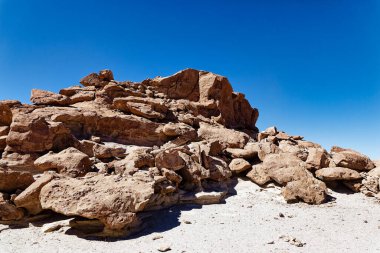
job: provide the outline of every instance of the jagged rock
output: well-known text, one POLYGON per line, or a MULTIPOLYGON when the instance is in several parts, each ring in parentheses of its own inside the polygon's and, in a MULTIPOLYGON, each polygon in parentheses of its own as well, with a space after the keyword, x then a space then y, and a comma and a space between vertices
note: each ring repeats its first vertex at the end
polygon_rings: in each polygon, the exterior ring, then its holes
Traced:
POLYGON ((113 75, 112 71, 108 70, 103 70, 98 73, 100 74, 92 73, 90 74, 80 80, 80 83, 84 85, 84 86, 88 86, 103 87, 107 85, 109 81, 113 80, 113 75))
POLYGON ((322 182, 316 179, 311 177, 307 177, 307 178, 300 180, 289 182, 282 190, 282 194, 285 200, 289 203, 297 202, 300 200, 310 204, 321 204, 325 202, 327 197, 327 192, 326 194, 327 189, 326 185, 322 182))
POLYGON ((241 158, 234 158, 229 165, 229 167, 233 173, 234 172, 237 173, 237 174, 245 171, 251 168, 251 167, 250 163, 245 160, 241 158))
POLYGON ((345 186, 373 197, 379 192, 379 174, 370 159, 354 151, 335 147, 329 155, 319 144, 303 140, 302 136, 294 136, 271 127, 260 133, 255 125, 258 117, 258 110, 250 106, 244 95, 233 91, 227 78, 205 71, 186 69, 168 77, 158 77, 140 82, 117 82, 109 69, 88 75, 80 80, 81 85, 61 89, 59 94, 40 90, 33 90, 31 99, 34 105, 24 105, 17 101, 0 101, 0 166, 8 169, 0 169, 0 191, 7 191, 13 195, 6 197, 0 205, 6 219, 20 219, 24 214, 20 206, 31 215, 49 209, 62 214, 77 217, 69 224, 82 229, 86 227, 99 235, 106 236, 125 235, 141 226, 144 213, 182 203, 208 204, 221 202, 226 195, 232 172, 244 174, 254 182, 263 185, 273 182, 281 186, 284 197, 289 203, 300 200, 312 204, 320 204, 326 200, 326 185, 314 177, 314 172, 327 181, 341 179, 345 186), (363 171, 358 178, 358 172, 338 173, 340 166, 346 172, 351 169, 363 171), (40 175, 46 170, 56 170, 55 174, 40 175), (335 173, 321 174, 330 170, 335 173), (38 180, 33 183, 33 176, 38 180))
POLYGON ((34 179, 31 173, 24 171, 15 171, 8 169, 0 168, 0 191, 3 192, 12 192, 18 189, 22 189, 21 190, 25 189, 34 182, 34 179))
POLYGON ((345 180, 357 180, 362 178, 360 174, 357 171, 346 168, 340 167, 331 167, 327 168, 323 168, 316 171, 316 177, 324 181, 345 180))
POLYGON ((68 175, 72 177, 84 176, 88 172, 91 170, 92 163, 87 155, 74 148, 68 148, 56 154, 51 152, 37 159, 34 164, 40 171, 55 170, 62 174, 68 175))
POLYGON ((113 164, 114 169, 117 174, 127 174, 131 175, 133 174, 141 168, 147 168, 154 167, 155 165, 155 160, 154 156, 150 154, 151 149, 150 148, 138 147, 140 148, 129 149, 131 150, 127 151, 128 155, 123 159, 115 162, 113 164))
POLYGON ((24 217, 24 213, 22 209, 21 208, 17 208, 16 206, 12 204, 5 194, 0 192, 0 220, 3 221, 20 220, 24 217))
POLYGON ((41 189, 54 178, 56 177, 56 175, 49 173, 43 175, 39 178, 33 183, 14 199, 14 202, 17 207, 22 207, 26 209, 30 214, 34 214, 34 215, 39 213, 43 210, 40 203, 40 199, 39 198, 41 189))
POLYGON ((50 209, 56 212, 69 216, 80 216, 91 219, 99 219, 107 228, 112 229, 119 230, 135 222, 137 218, 136 213, 143 211, 150 199, 155 194, 154 190, 155 182, 149 175, 141 173, 140 177, 130 177, 108 176, 100 175, 82 178, 62 178, 51 181, 42 188, 40 195, 41 204, 43 209, 50 209))
POLYGON ((360 171, 368 171, 374 168, 375 168, 375 164, 366 156, 356 151, 350 149, 346 149, 338 147, 333 147, 331 150, 332 156, 332 160, 336 166, 340 167, 344 167, 360 171))

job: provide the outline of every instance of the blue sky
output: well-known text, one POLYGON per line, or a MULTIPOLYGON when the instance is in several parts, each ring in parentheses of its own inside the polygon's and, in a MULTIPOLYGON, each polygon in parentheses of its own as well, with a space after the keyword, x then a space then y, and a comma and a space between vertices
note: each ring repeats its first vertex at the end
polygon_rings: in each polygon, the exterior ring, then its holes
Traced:
POLYGON ((75 84, 86 74, 106 68, 113 69, 116 79, 140 81, 148 77, 168 75, 188 67, 211 71, 228 77, 235 90, 245 93, 252 105, 261 111, 257 126, 261 129, 273 125, 292 134, 299 134, 328 148, 334 145, 354 148, 380 160, 380 1, 336 0, 304 1, 300 0, 220 1, 124 1, 110 0, 106 1, 0 0, 0 99, 15 99, 28 102, 31 88, 36 88, 57 91, 61 88, 75 84))

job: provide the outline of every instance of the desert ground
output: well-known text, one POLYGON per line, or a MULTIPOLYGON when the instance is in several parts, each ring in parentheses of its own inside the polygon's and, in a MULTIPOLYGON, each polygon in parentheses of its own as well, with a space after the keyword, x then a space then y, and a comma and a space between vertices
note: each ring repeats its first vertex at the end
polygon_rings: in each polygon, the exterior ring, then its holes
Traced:
POLYGON ((194 205, 183 205, 160 211, 150 218, 149 226, 145 229, 132 237, 115 240, 108 239, 98 240, 84 239, 70 233, 69 227, 65 227, 53 232, 45 233, 42 224, 31 225, 26 228, 15 228, 11 229, 1 224, 0 231, 0 253, 23 252, 156 252, 163 250, 170 252, 310 252, 380 252, 380 243, 378 239, 380 234, 380 204, 373 198, 368 198, 361 194, 350 194, 345 192, 329 191, 333 198, 330 202, 320 205, 309 205, 304 203, 290 204, 285 204, 278 187, 263 189, 252 183, 240 178, 232 193, 222 204, 200 206, 194 205))

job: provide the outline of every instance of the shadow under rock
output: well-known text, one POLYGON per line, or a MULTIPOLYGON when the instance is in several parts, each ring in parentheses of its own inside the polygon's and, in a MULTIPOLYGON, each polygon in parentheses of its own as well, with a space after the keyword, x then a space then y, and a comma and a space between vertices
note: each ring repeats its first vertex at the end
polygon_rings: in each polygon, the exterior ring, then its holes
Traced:
MULTIPOLYGON (((69 229, 64 233, 70 235, 74 235, 80 238, 88 240, 101 241, 105 241, 109 242, 127 240, 136 239, 141 237, 150 235, 156 233, 161 233, 172 229, 178 227, 181 223, 180 219, 182 211, 190 211, 194 209, 201 209, 204 205, 196 204, 179 204, 174 206, 159 210, 144 212, 138 214, 143 217, 141 226, 139 227, 138 231, 134 232, 127 236, 111 237, 104 237, 94 236, 94 234, 87 234, 82 232, 77 229, 73 228, 69 229)), ((235 187, 238 182, 238 178, 234 177, 227 184, 227 193, 225 197, 219 204, 225 204, 225 199, 226 199, 237 194, 235 187)), ((221 190, 216 188, 210 188, 205 191, 221 190)))

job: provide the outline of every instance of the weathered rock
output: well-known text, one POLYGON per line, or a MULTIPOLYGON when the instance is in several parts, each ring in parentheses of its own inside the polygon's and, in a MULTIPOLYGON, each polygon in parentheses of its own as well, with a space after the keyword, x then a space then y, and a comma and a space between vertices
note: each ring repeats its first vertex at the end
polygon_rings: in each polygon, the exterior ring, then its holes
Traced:
POLYGON ((24 217, 24 213, 22 209, 21 208, 17 208, 16 206, 12 204, 5 194, 0 192, 0 220, 3 221, 20 220, 24 217))
POLYGON ((97 176, 81 178, 62 178, 54 180, 50 182, 42 188, 40 196, 41 204, 43 209, 50 209, 56 212, 69 216, 80 216, 91 219, 99 219, 107 228, 118 230, 122 229, 134 222, 137 218, 136 213, 143 211, 145 207, 154 193, 154 180, 147 175, 132 178, 126 177, 97 175, 97 176))
POLYGON ((84 86, 88 86, 103 87, 107 85, 109 81, 113 80, 113 75, 112 71, 108 70, 103 70, 98 73, 100 74, 92 73, 90 74, 80 80, 80 83, 84 85, 84 86))
POLYGON ((14 199, 14 202, 17 207, 22 207, 26 209, 30 214, 34 214, 34 215, 39 213, 43 210, 41 206, 39 196, 40 196, 40 192, 43 186, 44 186, 56 177, 54 174, 48 173, 43 175, 39 178, 14 199))
POLYGON ((200 127, 198 131, 198 135, 201 139, 210 141, 214 141, 216 140, 224 144, 226 147, 231 148, 244 148, 244 147, 247 143, 249 139, 249 137, 247 134, 233 130, 220 127, 214 126, 204 123, 200 123, 200 127))
POLYGON ((324 181, 347 180, 357 180, 362 178, 360 174, 357 171, 346 168, 340 167, 330 167, 328 168, 323 168, 316 171, 316 177, 324 181))
POLYGON ((54 170, 58 171, 59 173, 68 175, 72 177, 84 176, 88 172, 91 170, 92 163, 87 155, 74 148, 68 148, 56 154, 51 152, 37 159, 34 163, 37 168, 41 171, 54 170))
POLYGON ((54 93, 53 92, 35 89, 33 89, 32 92, 31 98, 31 102, 37 105, 44 105, 63 106, 67 105, 70 103, 70 99, 67 97, 63 95, 54 93))
POLYGON ((22 189, 21 190, 25 189, 34 182, 34 179, 31 173, 22 171, 12 171, 14 170, 0 168, 0 191, 3 192, 12 192, 18 189, 22 189))
POLYGON ((375 164, 366 156, 356 151, 349 149, 345 149, 337 147, 333 147, 331 151, 332 155, 332 161, 339 167, 344 167, 360 171, 368 171, 374 168, 375 168, 375 164))
POLYGON ((25 154, 44 152, 55 149, 65 148, 71 144, 71 134, 69 129, 64 126, 61 122, 56 122, 44 119, 46 118, 39 115, 39 111, 33 111, 35 112, 24 114, 25 113, 20 113, 14 116, 7 139, 8 151, 17 152, 25 154))
POLYGON ((321 204, 326 201, 327 195, 327 189, 326 185, 322 182, 316 179, 311 177, 306 178, 301 180, 289 182, 282 190, 282 194, 285 200, 289 203, 297 202, 301 200, 307 203, 312 204, 321 204))
POLYGON ((250 163, 245 160, 241 158, 235 158, 237 159, 233 159, 229 165, 229 167, 233 173, 234 172, 237 173, 237 174, 245 171, 251 168, 251 167, 250 163))
POLYGON ((262 164, 258 164, 253 166, 252 165, 252 169, 246 175, 250 180, 259 185, 263 185, 269 182, 271 179, 267 172, 267 170, 263 166, 262 164))
POLYGON ((14 170, 21 170, 30 172, 34 174, 34 173, 39 172, 35 167, 34 165, 34 161, 40 156, 38 153, 20 154, 21 153, 7 152, 7 151, 2 154, 2 158, 0 161, 0 166, 8 168, 14 170))
POLYGON ((15 100, 2 100, 4 101, 0 101, 0 126, 9 126, 12 122, 13 113, 12 112, 12 108, 21 106, 21 104, 19 101, 15 100))
POLYGON ((308 166, 313 169, 320 169, 328 166, 329 161, 328 154, 326 151, 326 150, 319 148, 309 148, 308 150, 308 154, 306 162, 308 166))
POLYGON ((128 155, 123 159, 115 162, 113 164, 114 169, 117 174, 123 174, 132 175, 136 172, 141 168, 143 169, 146 168, 154 167, 155 165, 155 161, 154 156, 150 154, 151 149, 149 148, 140 147, 138 148, 131 149, 127 151, 128 155))

